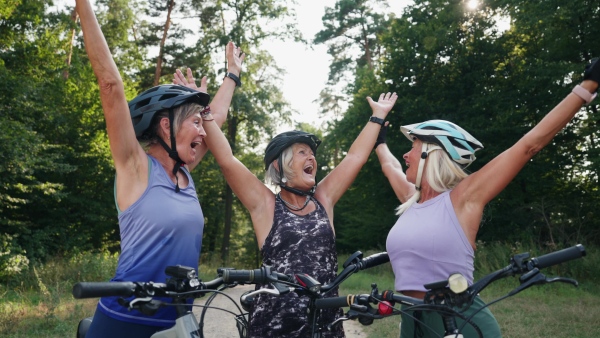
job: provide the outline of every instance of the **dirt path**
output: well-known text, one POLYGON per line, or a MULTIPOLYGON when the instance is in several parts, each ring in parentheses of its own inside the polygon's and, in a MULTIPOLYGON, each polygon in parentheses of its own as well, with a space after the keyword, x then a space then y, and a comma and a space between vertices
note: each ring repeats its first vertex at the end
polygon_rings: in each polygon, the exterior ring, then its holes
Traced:
MULTIPOLYGON (((234 315, 223 311, 213 309, 209 309, 206 313, 204 321, 204 333, 207 338, 230 338, 237 337, 237 331, 235 323, 234 315)), ((344 321, 344 327, 347 338, 366 338, 366 334, 362 330, 361 324, 355 321, 344 321)), ((219 295, 212 301, 211 306, 222 308, 238 313, 239 312, 233 303, 225 295, 219 295)), ((239 305, 239 298, 243 292, 254 289, 254 285, 241 285, 224 291, 228 295, 239 305)), ((194 311, 198 320, 203 308, 195 306, 194 311)), ((196 301, 197 304, 203 304, 208 299, 208 295, 196 301)))

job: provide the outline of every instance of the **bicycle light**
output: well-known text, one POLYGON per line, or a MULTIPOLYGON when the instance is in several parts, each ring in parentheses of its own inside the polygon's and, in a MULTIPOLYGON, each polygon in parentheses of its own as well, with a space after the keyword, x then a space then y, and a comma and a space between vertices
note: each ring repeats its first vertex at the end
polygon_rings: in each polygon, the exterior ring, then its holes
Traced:
POLYGON ((448 285, 451 291, 457 294, 459 294, 467 290, 468 286, 468 282, 467 280, 462 274, 458 273, 454 273, 449 276, 448 281, 448 285))
POLYGON ((393 312, 394 308, 392 304, 390 302, 386 301, 382 301, 378 303, 378 312, 379 314, 384 316, 391 315, 393 312))
POLYGON ((307 274, 296 274, 295 276, 300 285, 307 289, 311 292, 315 293, 319 291, 321 287, 321 283, 320 283, 316 280, 307 274))

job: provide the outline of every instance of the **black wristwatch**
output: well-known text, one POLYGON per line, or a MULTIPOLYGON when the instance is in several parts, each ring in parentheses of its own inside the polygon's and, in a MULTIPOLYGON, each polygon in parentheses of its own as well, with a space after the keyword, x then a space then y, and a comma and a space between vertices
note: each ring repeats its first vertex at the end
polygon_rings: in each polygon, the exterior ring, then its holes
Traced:
POLYGON ((228 72, 227 72, 224 78, 224 79, 228 77, 233 80, 236 84, 236 87, 240 87, 242 84, 240 78, 236 75, 232 73, 228 72))
POLYGON ((382 126, 384 125, 385 121, 384 119, 379 118, 375 116, 371 116, 369 119, 370 122, 373 122, 381 125, 382 126))

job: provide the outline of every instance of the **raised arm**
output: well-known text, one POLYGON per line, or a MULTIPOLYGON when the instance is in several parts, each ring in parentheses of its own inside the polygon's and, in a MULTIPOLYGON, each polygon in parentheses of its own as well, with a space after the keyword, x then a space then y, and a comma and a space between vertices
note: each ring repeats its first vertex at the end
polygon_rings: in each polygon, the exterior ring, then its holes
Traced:
MULTIPOLYGON (((212 115, 216 124, 220 128, 227 119, 227 115, 237 83, 230 77, 224 77, 223 82, 214 96, 210 104, 212 115)), ((227 69, 227 74, 232 74, 239 78, 241 73, 242 66, 245 56, 240 47, 236 47, 233 42, 229 42, 226 47, 227 69)), ((173 83, 185 86, 203 92, 207 92, 206 76, 202 78, 200 87, 197 87, 192 71, 188 67, 186 76, 178 69, 174 75, 173 83)), ((187 164, 189 169, 193 170, 202 159, 208 150, 205 144, 202 144, 197 150, 196 162, 187 164)))
POLYGON ((387 178, 398 199, 403 203, 407 201, 416 191, 414 184, 407 181, 406 176, 400 163, 396 157, 390 151, 386 143, 385 137, 388 125, 387 121, 384 127, 382 125, 377 141, 375 150, 379 160, 383 173, 387 178))
POLYGON ((117 173, 117 202, 122 209, 130 204, 139 197, 147 185, 148 160, 142 148, 137 141, 132 123, 121 77, 96 18, 91 6, 88 0, 76 0, 76 8, 79 15, 86 49, 91 65, 98 81, 101 101, 105 117, 110 147, 117 173))
POLYGON ((464 225, 468 224, 473 233, 477 232, 482 211, 484 206, 504 189, 530 159, 552 140, 557 133, 562 130, 580 109, 585 102, 582 96, 586 93, 590 96, 597 91, 600 78, 600 65, 597 61, 586 69, 585 80, 579 85, 586 92, 582 94, 570 93, 533 128, 514 145, 495 158, 478 171, 469 176, 458 185, 451 194, 452 201, 460 221, 464 225))
MULTIPOLYGON (((352 183, 360 170, 367 160, 372 150, 380 130, 381 124, 376 122, 369 120, 366 125, 351 146, 348 153, 338 166, 318 184, 315 195, 326 209, 332 222, 333 222, 333 207, 352 183)), ((384 120, 396 101, 397 97, 396 93, 382 93, 377 102, 373 101, 369 96, 367 99, 372 110, 372 118, 384 120)))
POLYGON ((204 122, 204 128, 207 134, 205 141, 216 160, 227 182, 235 194, 250 213, 252 220, 259 247, 261 247, 272 226, 275 201, 274 194, 249 170, 236 158, 234 157, 229 143, 219 127, 208 117, 204 122))

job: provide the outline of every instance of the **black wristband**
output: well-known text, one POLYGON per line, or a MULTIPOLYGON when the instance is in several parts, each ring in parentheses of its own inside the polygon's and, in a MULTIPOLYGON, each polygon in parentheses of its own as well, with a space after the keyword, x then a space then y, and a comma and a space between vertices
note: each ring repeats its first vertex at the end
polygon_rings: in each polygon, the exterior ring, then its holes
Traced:
POLYGON ((236 87, 240 87, 242 84, 240 78, 236 75, 232 73, 228 72, 227 72, 224 78, 224 79, 228 77, 229 78, 233 80, 236 84, 236 87))
POLYGON ((379 118, 375 116, 371 116, 369 119, 370 122, 373 122, 378 124, 382 126, 384 125, 385 121, 384 119, 379 118))

